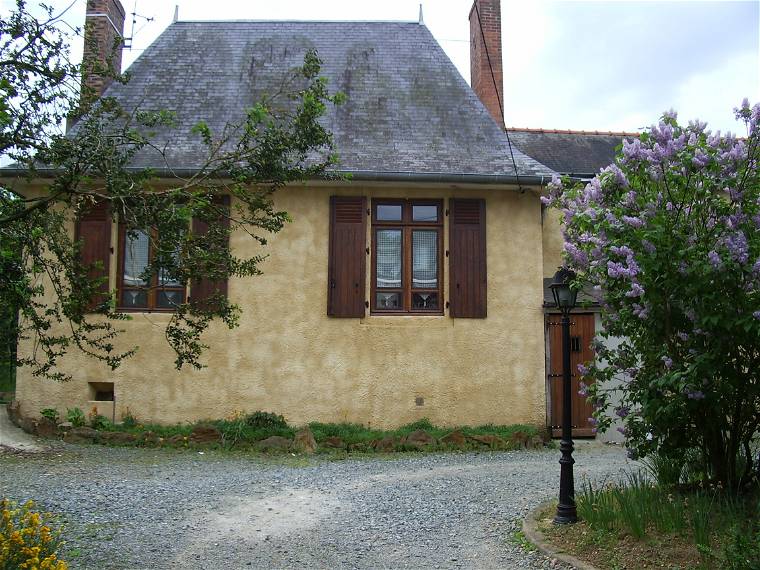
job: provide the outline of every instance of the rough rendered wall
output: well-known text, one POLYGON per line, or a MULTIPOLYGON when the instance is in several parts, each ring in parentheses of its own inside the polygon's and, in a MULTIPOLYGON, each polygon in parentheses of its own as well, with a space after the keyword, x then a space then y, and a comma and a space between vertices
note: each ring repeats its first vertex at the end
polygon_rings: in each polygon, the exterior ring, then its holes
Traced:
MULTIPOLYGON (((505 190, 371 189, 354 184, 337 189, 318 187, 290 187, 278 192, 277 206, 290 212, 295 221, 271 239, 262 277, 229 281, 230 298, 244 307, 240 327, 232 331, 216 325, 208 335, 208 369, 174 371, 172 354, 163 337, 167 314, 136 314, 124 327, 123 343, 140 345, 139 353, 115 372, 74 353, 64 361, 76 379, 63 385, 32 378, 25 368, 19 371, 17 396, 24 414, 35 415, 43 408, 89 407, 88 382, 114 381, 116 420, 127 408, 142 421, 169 423, 222 417, 234 410, 266 410, 284 414, 291 423, 313 421, 356 422, 381 427, 395 426, 425 417, 438 424, 527 423, 545 425, 544 333, 541 286, 542 270, 540 206, 536 193, 505 190), (326 317, 329 195, 333 194, 364 195, 371 197, 475 197, 486 198, 488 286, 488 319, 453 319, 446 316, 368 316, 363 319, 338 319, 326 317), (423 407, 414 404, 417 397, 425 398, 423 407)), ((241 234, 233 236, 232 248, 251 248, 251 241, 241 234)), ((98 411, 110 416, 109 404, 98 411)))
POLYGON ((561 214, 555 209, 546 208, 543 212, 543 226, 542 230, 543 252, 543 277, 553 277, 557 270, 563 263, 562 253, 563 251, 563 242, 560 218, 561 214))

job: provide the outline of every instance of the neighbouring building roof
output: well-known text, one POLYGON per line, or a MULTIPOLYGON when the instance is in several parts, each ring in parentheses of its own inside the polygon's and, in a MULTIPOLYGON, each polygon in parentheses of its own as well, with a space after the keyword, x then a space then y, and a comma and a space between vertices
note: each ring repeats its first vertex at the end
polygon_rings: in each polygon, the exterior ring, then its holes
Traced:
POLYGON ((638 137, 638 133, 618 132, 596 132, 561 130, 525 129, 509 128, 508 132, 510 140, 515 147, 559 173, 584 178, 591 178, 601 169, 611 164, 614 160, 616 147, 620 146, 623 140, 638 137))
MULTIPOLYGON (((496 124, 424 24, 390 22, 238 21, 177 22, 170 25, 130 67, 131 80, 125 85, 113 83, 104 94, 118 99, 126 108, 167 109, 176 112, 180 128, 158 134, 158 142, 167 139, 169 166, 174 169, 197 169, 203 154, 199 137, 190 132, 192 126, 203 119, 216 133, 231 119, 237 119, 265 93, 273 91, 285 72, 302 63, 305 50, 316 49, 324 64, 322 70, 331 90, 340 90, 349 97, 345 104, 328 112, 324 123, 333 132, 340 159, 339 170, 360 173, 379 179, 420 174, 443 180, 480 176, 484 181, 507 181, 516 174, 536 181, 551 176, 553 171, 516 149, 512 163, 505 132, 496 124)), ((132 166, 163 168, 167 166, 155 152, 145 149, 136 156, 132 166)))

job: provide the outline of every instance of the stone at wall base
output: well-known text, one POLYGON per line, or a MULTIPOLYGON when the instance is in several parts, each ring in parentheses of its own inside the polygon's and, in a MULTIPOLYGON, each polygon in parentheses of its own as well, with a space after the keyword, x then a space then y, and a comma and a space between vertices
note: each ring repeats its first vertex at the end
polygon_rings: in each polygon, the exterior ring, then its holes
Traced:
POLYGON ((305 427, 296 433, 293 444, 293 448, 300 453, 312 454, 316 452, 317 444, 312 432, 309 427, 305 427))
POLYGON ((68 443, 92 443, 98 440, 100 436, 98 431, 88 427, 77 427, 79 428, 74 428, 67 432, 64 437, 64 441, 68 443))
POLYGON ((256 445, 257 448, 263 451, 286 451, 290 449, 292 445, 292 440, 279 436, 272 436, 260 441, 256 445))

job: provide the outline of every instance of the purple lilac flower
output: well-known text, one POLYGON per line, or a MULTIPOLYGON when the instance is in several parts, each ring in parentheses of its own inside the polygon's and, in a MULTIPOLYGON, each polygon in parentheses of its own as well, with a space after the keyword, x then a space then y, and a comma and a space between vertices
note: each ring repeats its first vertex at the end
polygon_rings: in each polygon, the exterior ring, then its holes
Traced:
POLYGON ((586 366, 582 364, 577 364, 577 369, 580 375, 584 376, 588 375, 590 370, 586 366))
POLYGON ((749 247, 747 239, 743 231, 738 231, 729 235, 724 239, 726 247, 734 260, 739 263, 743 264, 747 263, 749 256, 749 247))
POLYGON ((664 362, 663 363, 667 369, 671 369, 673 365, 673 363, 672 359, 667 356, 664 356, 660 359, 664 362))
POLYGON ((757 311, 753 312, 753 317, 756 319, 760 320, 760 311, 757 311))
POLYGON ((718 269, 722 266, 722 261, 718 253, 713 250, 708 253, 708 259, 713 268, 718 269))
POLYGON ((656 252, 656 248, 654 244, 647 240, 642 240, 642 245, 645 251, 650 254, 654 254, 656 252))
POLYGON ((640 228, 645 224, 639 217, 622 215, 621 220, 625 223, 635 228, 640 228))
POLYGON ((704 393, 700 391, 695 391, 687 390, 686 392, 687 396, 689 399, 698 400, 704 399, 705 397, 704 393))
POLYGON ((625 406, 621 406, 621 407, 616 408, 615 412, 618 417, 623 418, 624 418, 628 416, 630 412, 630 408, 625 406))
POLYGON ((626 293, 626 297, 632 298, 635 297, 642 297, 645 291, 643 287, 638 283, 634 282, 632 285, 630 290, 626 293))
POLYGON ((649 312, 647 307, 634 303, 633 306, 633 314, 643 320, 647 318, 649 312))
POLYGON ((583 397, 587 397, 588 395, 588 387, 585 383, 581 382, 579 384, 578 396, 579 395, 583 397))
POLYGON ((622 434, 625 437, 627 437, 627 432, 628 434, 627 428, 621 426, 616 428, 618 432, 622 434))
POLYGON ((686 341, 689 339, 689 335, 687 333, 683 332, 678 332, 677 335, 682 341, 686 341))
POLYGON ((586 420, 588 421, 590 425, 594 426, 594 427, 598 425, 598 421, 597 419, 593 417, 590 417, 586 420))

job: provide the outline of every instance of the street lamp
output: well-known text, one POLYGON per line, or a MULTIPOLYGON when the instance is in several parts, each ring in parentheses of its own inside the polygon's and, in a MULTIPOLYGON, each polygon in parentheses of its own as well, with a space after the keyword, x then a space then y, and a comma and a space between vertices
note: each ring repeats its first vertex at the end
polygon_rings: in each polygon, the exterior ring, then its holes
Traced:
POLYGON ((556 306, 561 312, 563 368, 563 412, 562 437, 560 445, 561 457, 559 461, 561 468, 559 502, 554 522, 560 524, 577 523, 576 505, 574 498, 574 485, 573 468, 574 460, 572 456, 573 448, 571 418, 572 408, 571 401, 572 395, 570 349, 570 314, 576 303, 577 291, 570 286, 575 276, 574 272, 566 268, 561 268, 554 276, 553 281, 550 286, 556 306))

